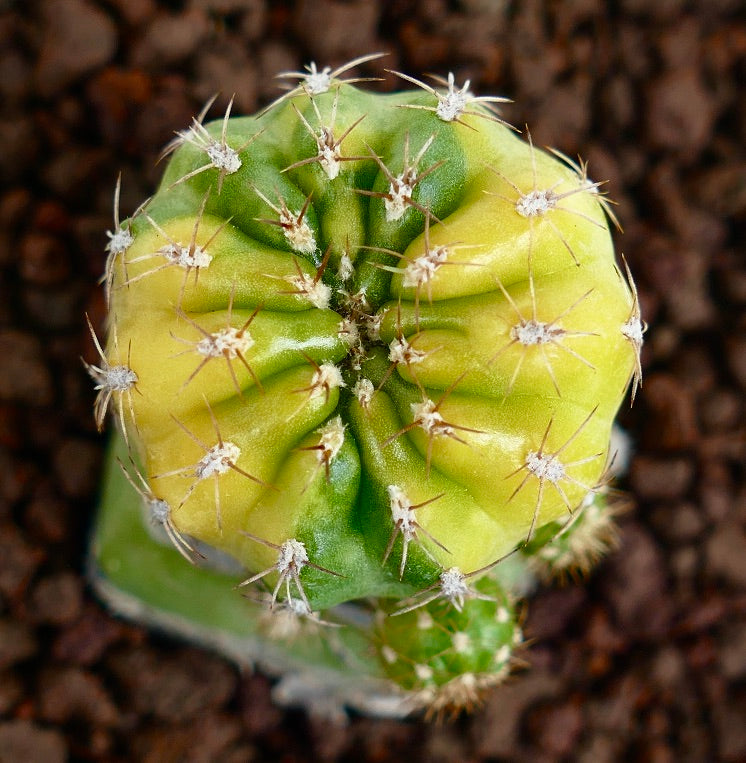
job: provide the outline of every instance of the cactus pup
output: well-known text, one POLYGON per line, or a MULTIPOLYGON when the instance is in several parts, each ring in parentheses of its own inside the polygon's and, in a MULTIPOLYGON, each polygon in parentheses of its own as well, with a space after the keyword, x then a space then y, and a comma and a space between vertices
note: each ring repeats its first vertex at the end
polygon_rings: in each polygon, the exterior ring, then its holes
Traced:
POLYGON ((395 72, 409 89, 392 94, 367 93, 347 71, 378 56, 366 56, 334 71, 315 67, 281 75, 292 83, 286 94, 256 117, 235 117, 229 102, 222 118, 205 125, 206 110, 166 148, 166 169, 157 192, 110 232, 104 281, 109 309, 107 342, 99 344, 100 362, 87 366, 97 385, 96 418, 101 425, 108 406, 117 425, 93 547, 97 587, 124 612, 147 611, 160 625, 174 625, 246 662, 285 676, 275 689, 280 701, 304 701, 324 685, 329 707, 353 706, 375 714, 400 715, 423 707, 434 713, 470 707, 509 672, 522 637, 514 606, 535 557, 561 559, 561 572, 588 564, 612 539, 605 488, 613 420, 630 384, 639 385, 643 326, 630 274, 615 263, 609 202, 581 165, 539 149, 502 120, 497 97, 476 96, 453 76, 426 82, 395 72))

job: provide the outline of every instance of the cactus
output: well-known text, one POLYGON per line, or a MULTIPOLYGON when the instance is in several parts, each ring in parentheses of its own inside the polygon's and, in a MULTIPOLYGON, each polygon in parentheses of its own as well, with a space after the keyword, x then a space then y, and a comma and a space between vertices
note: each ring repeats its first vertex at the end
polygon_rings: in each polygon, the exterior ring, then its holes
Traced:
POLYGON ((168 160, 159 190, 122 224, 117 191, 104 283, 110 312, 105 350, 92 332, 101 361, 86 366, 97 384, 96 419, 100 426, 110 406, 119 431, 111 453, 94 549, 100 589, 116 587, 145 606, 190 620, 195 631, 231 633, 243 644, 232 653, 277 669, 320 670, 348 689, 344 702, 365 706, 344 681, 371 682, 367 710, 390 715, 395 707, 439 711, 473 706, 483 689, 503 680, 521 638, 512 605, 531 558, 578 557, 580 568, 600 553, 605 540, 569 543, 590 505, 603 507, 611 426, 629 385, 638 386, 643 325, 631 276, 616 265, 608 223, 616 221, 599 184, 589 181, 585 166, 540 150, 501 119, 497 97, 478 97, 450 76, 431 85, 398 73, 414 89, 386 95, 363 91, 346 71, 377 56, 366 56, 334 71, 309 67, 279 100, 255 117, 232 117, 230 102, 222 119, 204 125, 206 110, 164 150, 168 160), (149 533, 138 529, 142 507, 149 533))

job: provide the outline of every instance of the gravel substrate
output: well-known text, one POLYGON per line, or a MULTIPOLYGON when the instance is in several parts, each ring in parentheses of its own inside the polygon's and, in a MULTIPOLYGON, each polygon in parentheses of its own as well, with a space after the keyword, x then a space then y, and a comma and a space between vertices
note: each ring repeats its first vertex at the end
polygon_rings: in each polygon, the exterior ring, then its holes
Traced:
MULTIPOLYGON (((746 91, 746 12, 742 0, 432 0, 281 2, 257 0, 0 0, 0 763, 83 761, 220 761, 224 763, 326 761, 476 761, 701 763, 746 760, 746 91), (534 142, 589 159, 592 178, 605 181, 625 230, 617 241, 637 278, 643 314, 650 325, 643 354, 644 384, 633 407, 620 417, 636 445, 626 483, 632 506, 622 519, 622 547, 582 583, 541 590, 530 603, 525 628, 534 645, 526 656, 533 667, 494 692, 476 714, 445 725, 353 718, 345 728, 270 704, 271 681, 261 675, 243 675, 221 658, 112 618, 89 592, 83 574, 88 529, 93 514, 104 440, 94 429, 92 387, 79 358, 96 361, 83 315, 100 327, 105 308, 99 284, 116 177, 122 171, 122 213, 131 212, 158 180, 157 153, 215 91, 235 95, 235 111, 250 114, 278 94, 273 75, 312 60, 331 66, 375 50, 389 51, 383 65, 418 76, 452 70, 479 92, 513 97, 503 114, 514 125, 529 124, 534 142)), ((380 89, 398 87, 385 73, 380 89)))

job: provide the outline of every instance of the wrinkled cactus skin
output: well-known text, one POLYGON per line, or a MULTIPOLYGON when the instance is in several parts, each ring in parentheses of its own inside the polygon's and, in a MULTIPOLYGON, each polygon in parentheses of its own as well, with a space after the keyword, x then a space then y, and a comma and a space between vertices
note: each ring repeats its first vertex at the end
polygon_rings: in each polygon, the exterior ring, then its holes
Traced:
POLYGON ((108 341, 99 366, 87 366, 99 384, 98 417, 110 402, 131 457, 121 459, 129 483, 180 555, 200 567, 211 548, 237 562, 237 590, 312 623, 322 638, 338 604, 379 601, 367 634, 384 676, 432 706, 471 705, 477 689, 508 672, 510 648, 520 641, 510 598, 498 582, 499 560, 550 545, 582 503, 605 483, 612 423, 631 381, 638 383, 642 328, 634 288, 615 262, 607 201, 581 167, 535 147, 499 118, 492 99, 480 99, 450 81, 387 95, 367 92, 339 77, 316 84, 312 70, 290 94, 256 117, 226 117, 203 126, 199 118, 171 144, 160 189, 111 233, 105 283, 109 300, 108 341), (456 570, 465 586, 459 593, 440 588, 445 570, 456 570), (427 618, 439 624, 430 636, 404 637, 427 618), (455 636, 455 651, 445 659, 439 640, 455 636), (455 680, 445 703, 437 690, 455 680))

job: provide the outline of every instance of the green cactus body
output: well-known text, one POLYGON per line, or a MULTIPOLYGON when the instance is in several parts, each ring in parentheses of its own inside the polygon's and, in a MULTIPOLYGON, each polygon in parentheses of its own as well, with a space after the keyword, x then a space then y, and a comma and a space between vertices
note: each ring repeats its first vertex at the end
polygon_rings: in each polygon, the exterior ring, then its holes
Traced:
MULTIPOLYGON (((465 88, 421 89, 389 95, 369 93, 334 78, 325 93, 298 90, 258 117, 228 117, 203 127, 200 120, 175 140, 161 186, 144 207, 112 234, 106 281, 111 295, 109 342, 101 372, 128 368, 134 376, 102 384, 103 407, 110 396, 144 475, 140 491, 157 499, 172 542, 189 558, 198 542, 222 551, 245 568, 244 590, 268 583, 273 600, 297 600, 307 615, 346 602, 378 596, 384 608, 436 586, 444 570, 486 571, 543 527, 563 521, 602 480, 607 461, 611 424, 633 376, 637 382, 642 328, 635 294, 616 266, 602 198, 583 172, 526 143, 465 88)), ((461 665, 461 655, 435 671, 437 685, 466 672, 500 673, 505 666, 461 665)), ((480 598, 468 602, 474 622, 493 623, 496 603, 480 598)), ((386 638, 398 643, 413 612, 392 619, 386 638)), ((451 607, 443 622, 448 631, 460 626, 462 615, 451 607)), ((445 603, 434 599, 424 610, 437 619, 445 603)), ((419 688, 386 671, 407 689, 419 688)), ((423 653, 441 648, 423 641, 423 653)))
POLYGON ((471 589, 457 569, 452 568, 443 572, 437 588, 449 594, 452 601, 428 597, 408 610, 390 613, 382 609, 376 620, 377 653, 385 674, 398 685, 413 693, 431 713, 439 714, 452 708, 470 707, 478 702, 480 692, 485 688, 500 682, 510 671, 514 648, 521 643, 522 636, 512 607, 502 587, 494 580, 482 578, 471 589))

